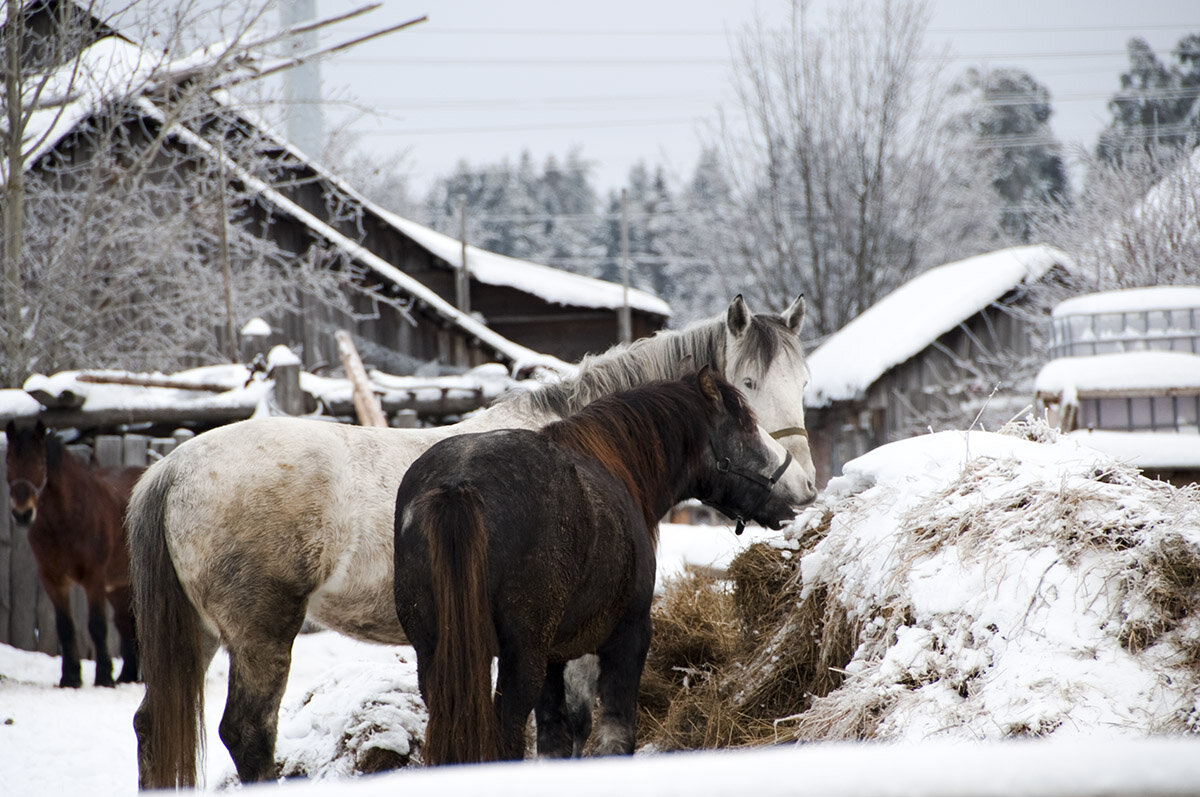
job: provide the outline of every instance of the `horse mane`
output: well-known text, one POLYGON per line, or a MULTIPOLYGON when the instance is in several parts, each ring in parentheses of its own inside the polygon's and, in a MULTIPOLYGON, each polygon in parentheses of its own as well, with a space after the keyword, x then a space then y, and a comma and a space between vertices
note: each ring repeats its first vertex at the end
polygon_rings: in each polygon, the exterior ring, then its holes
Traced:
MULTIPOLYGON (((664 497, 676 494, 684 485, 674 482, 694 470, 709 442, 709 423, 715 411, 695 372, 680 379, 655 381, 615 394, 601 397, 573 415, 544 427, 540 432, 557 443, 597 459, 602 466, 622 481, 642 511, 647 527, 656 532, 658 519, 663 509, 655 504, 664 497)), ((744 431, 752 430, 756 423, 754 414, 742 394, 714 372, 715 382, 726 412, 740 420, 744 431)))
MULTIPOLYGON (((599 398, 653 381, 675 379, 684 368, 698 369, 708 364, 721 374, 725 372, 727 363, 725 315, 720 314, 709 319, 698 321, 681 330, 663 330, 628 344, 619 344, 600 354, 586 356, 578 363, 578 375, 527 393, 518 394, 504 400, 523 402, 523 407, 538 413, 568 417, 599 398)), ((761 313, 752 315, 745 334, 745 342, 734 365, 740 366, 750 358, 763 370, 773 361, 782 347, 795 337, 780 315, 761 313)))

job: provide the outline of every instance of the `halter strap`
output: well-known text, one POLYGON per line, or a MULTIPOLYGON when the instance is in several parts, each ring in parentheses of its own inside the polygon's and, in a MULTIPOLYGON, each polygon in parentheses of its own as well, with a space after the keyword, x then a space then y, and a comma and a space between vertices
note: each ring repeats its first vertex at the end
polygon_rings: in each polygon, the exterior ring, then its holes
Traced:
POLYGON ((809 436, 808 430, 802 427, 793 426, 791 427, 786 427, 770 433, 771 437, 776 440, 790 436, 801 436, 808 440, 809 436))
POLYGON ((24 484, 29 486, 33 490, 35 497, 40 497, 40 495, 47 485, 48 481, 48 472, 46 476, 42 481, 40 485, 36 485, 30 480, 22 478, 13 479, 11 484, 14 486, 18 484, 24 484))
MULTIPOLYGON (((785 457, 782 463, 770 476, 766 476, 756 471, 734 464, 727 456, 717 460, 717 470, 722 473, 729 473, 746 479, 765 488, 764 496, 760 504, 765 502, 774 486, 793 461, 792 453, 785 451, 785 457)), ((735 521, 735 535, 741 535, 745 527, 745 519, 741 514, 731 515, 735 521)), ((728 515, 730 514, 721 507, 714 505, 718 510, 728 515)))

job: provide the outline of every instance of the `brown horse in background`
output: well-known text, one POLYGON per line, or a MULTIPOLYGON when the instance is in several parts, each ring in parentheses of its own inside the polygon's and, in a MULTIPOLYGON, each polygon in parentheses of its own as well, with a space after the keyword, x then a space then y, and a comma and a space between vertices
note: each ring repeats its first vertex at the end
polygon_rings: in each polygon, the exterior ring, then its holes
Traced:
POLYGON ((112 605, 124 663, 117 682, 138 681, 138 653, 129 589, 129 551, 122 523, 133 484, 144 469, 135 467, 101 468, 86 465, 65 449, 61 440, 38 421, 35 427, 19 429, 11 420, 6 427, 7 449, 7 479, 13 518, 19 526, 26 527, 42 584, 53 603, 62 660, 60 687, 82 687, 81 666, 69 601, 71 583, 79 583, 86 593, 88 605, 88 629, 96 650, 95 686, 113 686, 112 661, 108 650, 106 600, 112 605))

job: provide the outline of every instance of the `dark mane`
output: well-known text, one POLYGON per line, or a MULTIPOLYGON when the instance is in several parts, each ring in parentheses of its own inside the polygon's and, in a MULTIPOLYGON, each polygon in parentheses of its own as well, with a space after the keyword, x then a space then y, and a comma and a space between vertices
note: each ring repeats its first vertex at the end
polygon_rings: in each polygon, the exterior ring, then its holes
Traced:
MULTIPOLYGON (((709 441, 709 421, 715 410, 701 389, 697 375, 692 373, 679 380, 651 382, 617 394, 601 397, 571 416, 544 427, 540 432, 556 442, 593 457, 625 484, 643 511, 648 528, 655 529, 662 509, 652 505, 647 496, 673 494, 680 485, 663 483, 668 473, 681 471, 665 461, 666 455, 677 456, 689 469, 697 463, 709 441)), ((741 420, 740 428, 744 431, 752 429, 756 422, 754 414, 740 392, 718 376, 716 381, 726 413, 741 420)))

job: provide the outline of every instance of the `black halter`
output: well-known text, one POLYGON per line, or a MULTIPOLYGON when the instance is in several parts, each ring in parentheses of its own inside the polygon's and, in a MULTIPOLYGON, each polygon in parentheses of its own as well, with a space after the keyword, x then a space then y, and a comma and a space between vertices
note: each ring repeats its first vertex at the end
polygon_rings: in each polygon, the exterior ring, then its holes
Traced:
MULTIPOLYGON (((787 452, 782 464, 769 476, 733 463, 728 457, 719 457, 713 446, 713 454, 717 461, 717 470, 722 473, 729 473, 746 479, 764 488, 765 492, 759 506, 764 503, 775 485, 793 461, 792 453, 787 452)), ((744 532, 745 520, 740 513, 733 513, 715 504, 709 504, 723 513, 733 518, 736 522, 735 534, 740 535, 744 532)))

